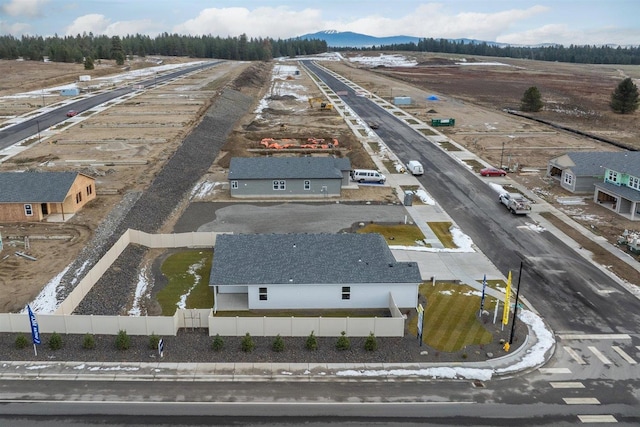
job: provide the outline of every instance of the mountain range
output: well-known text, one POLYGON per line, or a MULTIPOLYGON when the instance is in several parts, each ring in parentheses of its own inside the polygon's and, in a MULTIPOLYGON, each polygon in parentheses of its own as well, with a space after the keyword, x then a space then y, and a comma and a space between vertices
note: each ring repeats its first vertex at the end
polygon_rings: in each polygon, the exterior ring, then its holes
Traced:
MULTIPOLYGON (((378 37, 352 32, 340 32, 333 30, 327 30, 308 34, 297 37, 300 39, 319 39, 327 42, 328 47, 345 48, 343 47, 366 48, 374 46, 411 43, 417 44, 422 38, 402 35, 386 37, 378 37)), ((494 46, 506 46, 506 44, 501 43, 484 41, 464 38, 458 39, 448 39, 448 41, 467 44, 480 44, 484 43, 494 46)))

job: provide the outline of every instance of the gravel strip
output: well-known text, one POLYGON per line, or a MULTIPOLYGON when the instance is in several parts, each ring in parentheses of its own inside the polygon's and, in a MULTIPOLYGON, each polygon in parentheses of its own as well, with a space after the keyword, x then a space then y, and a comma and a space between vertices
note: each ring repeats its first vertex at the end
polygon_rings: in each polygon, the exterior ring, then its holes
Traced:
MULTIPOLYGON (((132 208, 120 210, 124 215, 114 214, 109 223, 105 225, 105 230, 112 230, 105 240, 102 235, 96 237, 85 254, 74 263, 80 266, 89 260, 89 265, 82 273, 82 277, 97 261, 120 237, 128 228, 154 233, 164 224, 195 184, 207 171, 215 160, 228 135, 237 121, 246 113, 254 99, 236 91, 226 90, 215 101, 204 116, 202 120, 187 137, 157 176, 150 186, 136 201, 132 208)), ((96 314, 113 315, 124 314, 131 301, 137 282, 137 272, 146 251, 139 248, 125 251, 111 268, 94 286, 73 313, 78 314, 96 314)), ((77 267, 60 285, 65 290, 58 295, 68 295, 79 280, 73 280, 77 267)))

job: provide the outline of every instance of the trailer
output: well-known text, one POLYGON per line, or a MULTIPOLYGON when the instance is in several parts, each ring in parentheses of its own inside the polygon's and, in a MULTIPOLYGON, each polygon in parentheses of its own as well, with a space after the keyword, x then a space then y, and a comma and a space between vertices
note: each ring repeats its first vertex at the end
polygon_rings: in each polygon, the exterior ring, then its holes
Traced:
POLYGON ((453 118, 449 118, 445 119, 431 119, 431 126, 435 127, 454 126, 455 126, 455 119, 453 118))

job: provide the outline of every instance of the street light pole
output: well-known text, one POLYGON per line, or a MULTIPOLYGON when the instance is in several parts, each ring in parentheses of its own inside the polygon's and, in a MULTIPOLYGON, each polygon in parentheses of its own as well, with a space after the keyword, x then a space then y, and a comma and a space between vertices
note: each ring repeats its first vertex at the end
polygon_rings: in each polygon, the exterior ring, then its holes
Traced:
POLYGON ((518 301, 520 288, 521 279, 523 266, 523 260, 521 260, 516 294, 515 300, 515 304, 513 314, 512 324, 509 341, 509 347, 513 343, 513 339, 514 335, 516 319, 518 305, 518 301))

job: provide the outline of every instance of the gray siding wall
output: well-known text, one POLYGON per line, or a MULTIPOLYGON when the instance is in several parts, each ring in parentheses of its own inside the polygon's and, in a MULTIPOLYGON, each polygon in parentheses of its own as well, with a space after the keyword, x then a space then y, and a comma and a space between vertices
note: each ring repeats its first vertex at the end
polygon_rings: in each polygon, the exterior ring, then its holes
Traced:
POLYGON ((304 186, 305 179, 294 179, 278 180, 285 182, 285 190, 273 190, 273 179, 264 180, 237 180, 238 184, 238 188, 234 190, 232 180, 230 183, 230 193, 232 197, 272 197, 276 198, 303 197, 315 197, 319 198, 326 197, 339 197, 341 193, 340 194, 342 179, 310 179, 310 189, 305 191, 304 186))

